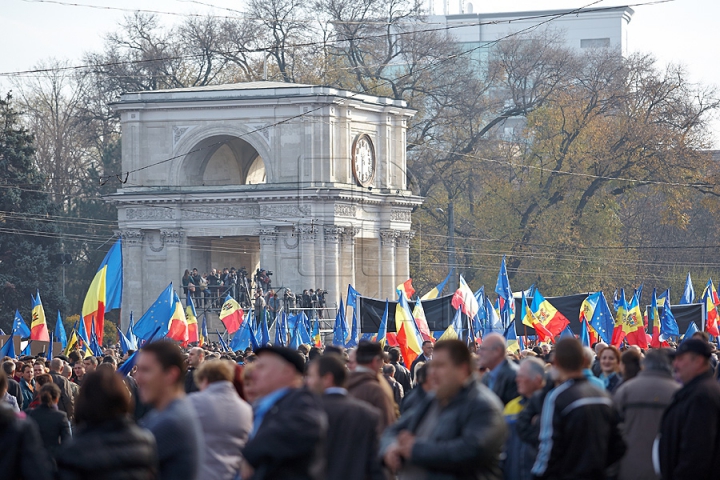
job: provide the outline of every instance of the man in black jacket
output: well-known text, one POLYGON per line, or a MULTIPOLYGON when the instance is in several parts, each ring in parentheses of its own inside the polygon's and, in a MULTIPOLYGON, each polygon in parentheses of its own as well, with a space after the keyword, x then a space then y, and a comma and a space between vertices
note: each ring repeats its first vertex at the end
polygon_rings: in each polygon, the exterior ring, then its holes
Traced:
POLYGON ((589 383, 583 373, 584 355, 582 344, 573 337, 559 340, 555 350, 554 365, 557 370, 561 384, 549 392, 544 401, 540 425, 540 442, 537 456, 532 472, 536 479, 564 479, 603 480, 607 478, 607 469, 621 459, 625 451, 625 445, 618 427, 619 419, 609 396, 589 383))
POLYGON ((325 452, 327 461, 326 478, 345 480, 386 480, 377 454, 380 429, 380 411, 366 403, 349 396, 344 386, 347 376, 347 370, 338 356, 326 354, 311 362, 308 367, 306 382, 309 389, 322 397, 322 404, 328 419, 328 429, 325 452))
POLYGON ((505 406, 511 401, 519 396, 516 383, 516 376, 519 366, 507 359, 507 345, 504 337, 496 333, 493 333, 486 336, 479 348, 478 353, 479 366, 488 369, 487 373, 482 378, 482 383, 489 387, 500 399, 505 406))
POLYGON ((253 388, 260 398, 255 402, 253 429, 242 452, 244 459, 241 469, 241 478, 250 480, 273 479, 315 480, 324 478, 324 444, 327 431, 327 417, 323 410, 319 399, 302 387, 305 359, 296 351, 285 347, 270 346, 259 349, 251 376, 253 388))
POLYGON ((402 387, 405 394, 406 394, 412 389, 412 379, 409 370, 400 363, 402 357, 400 349, 395 347, 388 350, 388 356, 390 363, 395 369, 394 378, 402 387))
POLYGON ((657 444, 660 472, 663 480, 686 479, 700 480, 717 478, 720 467, 720 387, 713 377, 710 365, 711 350, 706 341, 693 338, 685 341, 678 346, 673 364, 676 379, 684 386, 674 394, 672 402, 663 415, 657 444))
POLYGON ((507 427, 502 415, 502 406, 496 397, 484 386, 474 381, 472 377, 473 370, 471 354, 466 345, 457 339, 436 342, 430 372, 437 389, 435 395, 429 395, 420 404, 408 411, 394 424, 385 431, 381 440, 381 454, 386 466, 395 472, 400 471, 401 478, 424 478, 428 480, 472 479, 493 480, 503 478, 499 466, 499 460, 507 432, 507 427))
POLYGON ((423 353, 416 358, 412 363, 410 367, 410 374, 413 381, 415 380, 415 373, 416 367, 420 362, 425 363, 431 360, 432 358, 434 347, 433 342, 427 340, 422 343, 421 349, 423 353))
POLYGON ((64 366, 64 361, 59 358, 53 358, 50 362, 50 374, 54 382, 60 389, 61 394, 58 404, 58 409, 66 413, 67 417, 71 422, 74 418, 74 402, 71 388, 69 382, 62 374, 64 366))

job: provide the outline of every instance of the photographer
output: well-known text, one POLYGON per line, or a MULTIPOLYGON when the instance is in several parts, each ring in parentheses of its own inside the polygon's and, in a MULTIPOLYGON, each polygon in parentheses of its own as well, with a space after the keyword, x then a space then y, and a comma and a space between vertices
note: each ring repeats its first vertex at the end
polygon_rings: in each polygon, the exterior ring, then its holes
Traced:
POLYGON ((283 298, 284 308, 288 315, 295 309, 296 305, 296 297, 289 288, 286 288, 284 294, 283 298))
POLYGON ((318 318, 318 314, 317 309, 319 305, 319 298, 316 292, 315 292, 311 289, 310 288, 309 293, 309 294, 311 301, 310 307, 312 310, 311 309, 311 314, 309 318, 314 319, 318 318))
POLYGON ((326 300, 327 290, 316 289, 316 295, 318 299, 318 313, 320 319, 324 318, 324 310, 327 305, 326 300))
POLYGON ((272 324, 281 308, 281 304, 280 300, 274 290, 269 290, 268 298, 267 302, 268 314, 268 325, 272 324))
POLYGON ((218 301, 220 290, 220 286, 221 282, 220 277, 216 269, 214 267, 210 273, 207 277, 207 285, 208 289, 205 294, 210 298, 210 308, 219 308, 218 301))
POLYGON ((311 297, 309 292, 306 288, 302 293, 301 302, 299 308, 303 309, 307 309, 308 311, 306 314, 309 315, 309 308, 310 310, 312 308, 312 304, 311 297))

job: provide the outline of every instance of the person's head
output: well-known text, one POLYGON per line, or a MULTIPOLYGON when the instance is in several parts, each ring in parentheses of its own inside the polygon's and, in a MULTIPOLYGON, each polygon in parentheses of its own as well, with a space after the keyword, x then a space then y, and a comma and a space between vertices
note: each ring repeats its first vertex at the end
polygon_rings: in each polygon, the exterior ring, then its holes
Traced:
POLYGON ((444 403, 450 400, 456 395, 471 376, 473 372, 472 359, 471 354, 465 343, 459 340, 445 340, 437 342, 434 346, 433 358, 430 369, 429 375, 433 384, 436 386, 436 394, 438 399, 444 403))
POLYGON ((679 345, 675 353, 675 357, 673 361, 673 369, 675 374, 675 378, 685 385, 698 376, 707 372, 710 368, 711 349, 706 341, 694 338, 690 338, 679 345))
POLYGON ((80 354, 76 351, 71 351, 68 355, 69 362, 73 364, 73 365, 81 361, 81 359, 80 354))
POLYGON ((112 356, 105 356, 102 361, 102 364, 106 364, 112 366, 113 370, 117 368, 117 360, 112 356))
POLYGON ((46 373, 46 369, 44 365, 40 363, 36 363, 33 365, 34 375, 36 377, 46 373))
POLYGON ((53 358, 50 362, 50 371, 53 373, 61 373, 63 369, 64 365, 64 361, 62 359, 58 358, 53 358))
POLYGON ((251 379, 254 391, 259 397, 263 397, 282 388, 296 388, 301 386, 305 365, 305 359, 296 351, 285 347, 273 346, 259 349, 257 353, 258 358, 254 363, 251 379))
POLYGON ((190 273, 191 272, 187 269, 186 269, 183 276, 185 278, 189 277, 190 273))
POLYGON ((582 345, 576 338, 565 338, 558 341, 555 347, 554 354, 554 366, 559 375, 559 380, 564 381, 571 378, 581 377, 584 363, 584 354, 582 345))
POLYGON ((63 376, 68 379, 72 376, 73 371, 72 367, 69 366, 69 364, 64 364, 63 368, 62 375, 63 376))
POLYGON ((583 347, 584 357, 583 369, 587 369, 591 367, 594 361, 595 357, 595 352, 589 347, 583 347))
POLYGON ((42 373, 40 374, 35 376, 36 387, 41 387, 46 384, 49 383, 53 382, 51 375, 48 373, 42 373))
POLYGON ((245 399, 251 404, 261 396, 255 391, 254 385, 252 382, 252 373, 255 367, 256 363, 252 362, 253 363, 246 363, 243 368, 242 376, 242 380, 244 389, 245 399))
POLYGON ((2 368, 8 378, 10 378, 14 376, 16 367, 14 362, 12 361, 6 361, 2 363, 2 368))
POLYGON ((50 407, 57 404, 59 400, 61 393, 59 387, 52 382, 43 385, 41 388, 39 393, 40 403, 45 406, 50 407))
POLYGON ((434 345, 432 341, 427 340, 423 342, 421 347, 424 355, 426 358, 430 358, 433 354, 434 349, 434 345))
POLYGON ((595 353, 598 357, 598 360, 601 351, 608 346, 606 343, 602 342, 597 342, 596 344, 595 342, 594 349, 595 353))
POLYGON ((83 361, 85 367, 86 373, 90 373, 94 371, 97 367, 98 363, 97 358, 93 356, 92 356, 85 358, 83 361))
POLYGON ((145 403, 152 405, 156 408, 163 409, 168 403, 182 394, 186 369, 184 359, 180 348, 171 341, 161 340, 146 344, 140 349, 137 364, 137 370, 135 376, 138 386, 141 400, 145 403))
POLYGON ((429 362, 425 362, 417 365, 415 372, 415 378, 416 384, 422 388, 427 392, 433 389, 429 380, 429 362))
POLYGON ((400 362, 401 356, 400 348, 394 347, 387 352, 388 354, 388 358, 390 363, 396 364, 400 362))
POLYGON ((203 349, 199 347, 194 347, 189 350, 188 356, 188 363, 191 368, 198 368, 205 358, 205 353, 203 349))
POLYGON ((84 364, 80 362, 78 362, 74 365, 73 370, 76 377, 76 378, 80 379, 84 377, 86 371, 85 368, 84 364))
POLYGON ((28 383, 29 383, 33 380, 34 376, 33 366, 28 364, 23 364, 21 374, 22 372, 22 378, 28 383))
POLYGON ((479 366, 491 370, 504 361, 506 357, 506 351, 507 347, 506 340, 502 335, 495 333, 491 333, 486 336, 483 341, 478 350, 478 356, 479 366))
POLYGON ((308 388, 313 392, 319 395, 325 392, 326 389, 333 387, 344 387, 347 376, 347 371, 340 357, 336 355, 324 355, 312 361, 308 366, 308 371, 305 381, 308 388))
POLYGON ((210 384, 223 381, 232 382, 234 378, 235 370, 233 364, 226 360, 209 360, 201 363, 198 368, 194 371, 193 376, 196 384, 201 391, 206 389, 210 384))
POLYGON ((673 371, 670 357, 665 350, 657 349, 651 349, 645 356, 642 361, 642 370, 661 372, 671 376, 673 371))
POLYGON ((7 393, 8 385, 8 380, 4 370, 0 369, 0 397, 5 397, 3 396, 7 393))
POLYGON ((383 351, 381 345, 378 343, 363 340, 359 342, 358 346, 355 351, 355 359, 358 365, 369 369, 375 372, 379 372, 383 364, 383 351))
POLYGON ((634 349, 625 351, 621 356, 620 371, 624 381, 634 378, 641 371, 641 363, 642 357, 641 353, 634 349))
POLYGON ((310 346, 307 344, 302 344, 298 347, 298 351, 304 355, 307 357, 310 351, 310 346))
POLYGON ((133 411, 133 404, 128 390, 120 375, 107 368, 103 368, 87 374, 83 382, 77 401, 75 411, 75 416, 77 424, 92 425, 98 425, 117 418, 125 416, 133 411))
POLYGON ((318 357, 322 355, 322 352, 320 348, 314 346, 310 348, 308 355, 308 360, 312 361, 313 360, 318 357))
POLYGON ((535 392, 541 389, 545 383, 545 377, 544 362, 536 358, 526 358, 521 363, 516 375, 516 382, 519 394, 528 399, 535 392))
POLYGON ((395 373, 396 369, 395 369, 394 365, 390 364, 385 364, 387 365, 383 365, 382 370, 383 375, 394 378, 395 373))
POLYGON ((607 375, 618 372, 620 367, 619 367, 621 356, 619 350, 615 346, 609 345, 611 346, 606 346, 599 352, 599 361, 602 373, 607 375))
POLYGON ((692 338, 701 340, 707 343, 711 340, 708 333, 703 331, 698 331, 694 333, 693 333, 691 337, 692 338))

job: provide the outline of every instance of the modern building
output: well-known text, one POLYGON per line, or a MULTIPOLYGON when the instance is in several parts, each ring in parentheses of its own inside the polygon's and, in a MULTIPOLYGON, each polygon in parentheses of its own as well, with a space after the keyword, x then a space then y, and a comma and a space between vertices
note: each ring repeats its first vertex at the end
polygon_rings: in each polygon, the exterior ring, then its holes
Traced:
POLYGON ((351 283, 363 294, 377 298, 394 297, 395 286, 409 278, 409 255, 411 211, 423 201, 406 188, 406 132, 408 120, 415 114, 404 102, 318 86, 270 82, 258 82, 123 94, 114 106, 122 121, 122 171, 129 174, 121 189, 107 199, 118 207, 119 236, 123 239, 124 289, 122 311, 144 312, 171 281, 179 292, 184 269, 198 268, 200 273, 225 267, 245 267, 251 275, 259 267, 273 272, 273 286, 290 288, 294 293, 311 288, 327 289, 328 304, 335 305, 351 283))

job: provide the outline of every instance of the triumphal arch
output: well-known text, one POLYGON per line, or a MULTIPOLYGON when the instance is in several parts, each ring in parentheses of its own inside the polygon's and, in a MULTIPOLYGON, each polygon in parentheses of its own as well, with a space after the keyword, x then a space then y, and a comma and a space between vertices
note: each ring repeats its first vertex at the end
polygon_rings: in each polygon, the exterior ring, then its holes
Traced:
POLYGON ((121 116, 123 186, 107 199, 118 207, 119 235, 123 238, 124 285, 123 312, 143 313, 171 280, 179 287, 184 270, 196 267, 201 273, 212 268, 244 267, 251 273, 260 268, 273 271, 273 285, 299 292, 307 288, 326 288, 330 305, 334 305, 350 283, 366 296, 393 298, 396 285, 409 278, 409 249, 411 237, 411 211, 422 202, 408 190, 406 171, 406 127, 414 112, 401 101, 318 86, 270 82, 246 83, 123 94, 113 106, 121 116))

